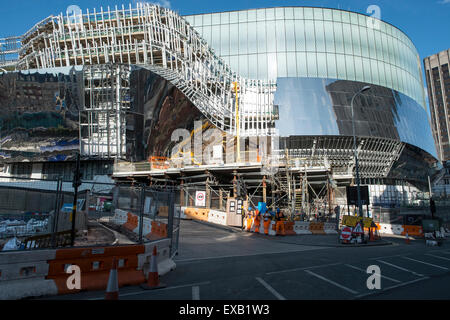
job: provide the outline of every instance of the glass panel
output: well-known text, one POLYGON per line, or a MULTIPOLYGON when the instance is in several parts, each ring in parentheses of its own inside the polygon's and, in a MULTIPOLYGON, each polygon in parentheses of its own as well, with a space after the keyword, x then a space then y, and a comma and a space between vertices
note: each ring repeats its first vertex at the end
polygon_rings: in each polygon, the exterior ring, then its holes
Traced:
POLYGON ((369 61, 371 62, 371 66, 372 78, 373 83, 378 84, 379 82, 379 77, 377 61, 372 59, 369 61))
POLYGON ((352 39, 351 28, 349 24, 345 24, 344 22, 343 27, 344 43, 345 53, 348 54, 353 54, 352 45, 352 39))
POLYGON ((342 22, 346 23, 350 23, 350 21, 349 12, 343 11, 341 12, 342 18, 342 22))
POLYGON ((256 42, 257 37, 257 33, 256 22, 252 22, 248 23, 248 52, 251 53, 257 53, 257 40, 256 42))
POLYGON ((229 18, 229 12, 223 12, 225 13, 221 13, 221 24, 228 24, 230 19, 229 18))
POLYGON ((364 77, 364 81, 370 83, 372 82, 371 71, 371 67, 370 60, 367 58, 363 58, 363 67, 364 77))
POLYGON ((345 79, 347 78, 345 62, 345 56, 340 54, 338 54, 336 55, 337 71, 338 79, 345 79))
POLYGON ((306 77, 308 76, 307 69, 306 57, 306 53, 302 52, 298 52, 296 53, 297 63, 297 76, 300 77, 306 77))
POLYGON ((312 19, 314 18, 313 9, 308 7, 305 7, 304 10, 304 18, 307 19, 312 19))
POLYGON ((294 8, 294 18, 297 19, 303 19, 304 17, 303 12, 303 8, 294 8))
POLYGON ((277 77, 287 77, 286 60, 286 54, 284 53, 277 53, 277 77))
POLYGON ((266 11, 266 20, 274 20, 275 18, 275 12, 274 8, 267 8, 266 11))
POLYGON ((239 55, 239 75, 245 77, 249 78, 248 73, 248 55, 239 55))
POLYGON ((287 59, 287 76, 290 77, 297 77, 296 56, 294 52, 290 52, 292 53, 287 53, 286 57, 287 59))
POLYGON ((319 52, 325 52, 325 43, 324 28, 323 21, 315 21, 315 26, 316 46, 316 51, 319 52))
POLYGON ((365 27, 359 27, 360 36, 361 46, 361 54, 363 57, 367 57, 369 54, 369 49, 367 36, 367 32, 365 27))
POLYGON ((386 80, 387 87, 391 88, 393 87, 391 71, 391 66, 388 64, 384 64, 386 80))
POLYGON ((367 28, 367 39, 369 47, 369 54, 370 58, 376 58, 375 37, 374 39, 374 29, 370 28, 367 28))
POLYGON ((333 17, 332 12, 332 10, 328 9, 323 9, 323 13, 324 19, 325 20, 331 21, 333 17))
POLYGON ((383 60, 382 44, 381 39, 381 35, 380 31, 376 30, 374 31, 376 44, 377 58, 379 60, 383 60))
POLYGON ((363 70, 362 59, 359 57, 354 57, 355 73, 355 77, 356 81, 364 82, 364 74, 363 70))
POLYGON ((240 11, 238 12, 239 18, 239 22, 247 22, 247 11, 240 11))
POLYGON ((299 51, 305 51, 305 35, 304 24, 304 20, 295 20, 294 22, 295 26, 296 46, 296 50, 299 51))
POLYGON ((306 44, 306 50, 309 51, 315 52, 316 51, 315 44, 315 38, 314 21, 312 20, 305 20, 305 24, 306 44))
POLYGON ((219 56, 220 54, 220 25, 213 25, 212 28, 212 36, 211 45, 212 47, 219 56))
POLYGON ((248 13, 248 19, 249 23, 251 21, 256 21, 256 10, 249 10, 248 13))
POLYGON ((258 71, 257 55, 255 54, 248 56, 249 69, 248 70, 248 75, 250 79, 257 79, 257 69, 258 71))
POLYGON ((308 77, 317 77, 317 68, 316 53, 307 52, 307 61, 308 77))
POLYGON ((333 79, 337 78, 336 63, 336 58, 335 54, 327 53, 327 68, 328 78, 333 79))
POLYGON ((238 12, 230 12, 230 23, 236 23, 240 22, 238 20, 238 12))
POLYGON ((275 80, 277 77, 277 58, 276 53, 270 53, 267 55, 268 69, 268 76, 269 80, 275 80))
POLYGON ((239 54, 247 54, 248 52, 248 47, 247 49, 248 41, 248 27, 247 23, 240 23, 239 26, 239 54))
POLYGON ((333 10, 333 21, 337 22, 341 22, 342 20, 341 15, 341 11, 339 10, 333 10))
POLYGON ((259 54, 257 55, 258 63, 258 79, 268 79, 268 74, 267 69, 268 65, 267 60, 267 55, 265 54, 259 54))
POLYGON ((278 19, 284 19, 284 8, 275 8, 275 18, 278 19))
POLYGON ((314 13, 314 19, 317 20, 323 20, 323 12, 321 8, 315 8, 313 9, 314 13))
POLYGON ((286 51, 285 31, 285 27, 284 20, 277 20, 276 23, 276 32, 277 50, 278 52, 282 51, 286 51))
POLYGON ((285 20, 286 32, 286 50, 289 51, 295 51, 296 46, 295 39, 295 33, 294 20, 285 20))
POLYGON ((355 13, 350 13, 350 18, 351 24, 359 25, 358 24, 358 18, 359 14, 355 13))
POLYGON ((325 41, 326 47, 326 51, 329 52, 334 53, 335 51, 334 37, 333 24, 331 21, 325 21, 324 24, 325 41))
POLYGON ((335 44, 336 52, 337 53, 344 53, 344 43, 342 31, 342 24, 340 23, 334 23, 335 44))
POLYGON ((222 23, 221 22, 220 18, 220 14, 219 13, 215 13, 211 15, 211 21, 213 25, 218 24, 222 23))
POLYGON ((227 25, 221 25, 221 55, 229 55, 230 53, 230 43, 229 39, 230 31, 229 24, 225 24, 227 25))
POLYGON ((256 28, 257 36, 257 42, 258 52, 263 53, 264 53, 267 51, 266 44, 266 23, 262 21, 258 21, 257 24, 257 30, 256 28))
POLYGON ((351 25, 352 33, 352 40, 353 50, 353 54, 356 55, 360 56, 361 54, 360 36, 359 33, 359 26, 355 25, 351 25))
POLYGON ((285 19, 293 19, 294 17, 293 8, 291 7, 286 7, 285 10, 285 19))
POLYGON ((359 24, 359 25, 363 27, 367 27, 367 20, 366 16, 365 16, 361 14, 359 16, 358 14, 359 24))
POLYGON ((202 24, 202 20, 203 16, 201 15, 197 15, 196 17, 195 15, 194 26, 202 26, 203 22, 202 24))
POLYGON ((229 64, 233 72, 239 72, 239 61, 238 56, 230 56, 229 59, 229 64))
POLYGON ((355 80, 355 69, 354 65, 353 56, 346 55, 345 57, 346 61, 347 79, 350 80, 355 80))
POLYGON ((317 63, 318 77, 323 78, 327 78, 327 65, 326 54, 324 53, 317 53, 317 63))
POLYGON ((230 55, 239 54, 239 39, 237 36, 239 33, 239 25, 237 24, 230 24, 230 36, 231 34, 230 41, 230 55))
POLYGON ((212 37, 211 30, 211 26, 205 26, 207 27, 203 27, 202 37, 203 37, 208 44, 208 45, 212 43, 212 37))
POLYGON ((266 26, 267 39, 266 37, 267 44, 267 51, 270 52, 276 52, 276 36, 275 21, 267 21, 266 26))
POLYGON ((257 9, 256 12, 257 16, 257 20, 259 21, 263 21, 267 18, 264 17, 266 17, 265 13, 265 9, 257 9))
POLYGON ((212 24, 211 15, 212 14, 206 14, 204 15, 203 16, 203 23, 204 27, 206 25, 210 25, 212 24))

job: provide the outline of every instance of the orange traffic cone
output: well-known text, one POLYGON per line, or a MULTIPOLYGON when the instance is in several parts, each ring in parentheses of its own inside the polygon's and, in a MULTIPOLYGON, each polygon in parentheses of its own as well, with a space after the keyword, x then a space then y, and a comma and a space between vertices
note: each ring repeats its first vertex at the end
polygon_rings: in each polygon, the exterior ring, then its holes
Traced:
POLYGON ((165 285, 161 284, 159 280, 159 275, 157 265, 157 250, 156 246, 154 246, 153 251, 151 258, 150 264, 150 268, 147 279, 147 283, 141 285, 141 288, 148 290, 157 289, 165 287, 165 285))
POLYGON ((406 239, 405 240, 406 244, 410 244, 410 241, 409 236, 407 231, 406 233, 406 239))
POLYGON ((118 280, 117 265, 117 260, 114 256, 112 266, 109 277, 105 296, 105 300, 118 300, 119 298, 118 280))

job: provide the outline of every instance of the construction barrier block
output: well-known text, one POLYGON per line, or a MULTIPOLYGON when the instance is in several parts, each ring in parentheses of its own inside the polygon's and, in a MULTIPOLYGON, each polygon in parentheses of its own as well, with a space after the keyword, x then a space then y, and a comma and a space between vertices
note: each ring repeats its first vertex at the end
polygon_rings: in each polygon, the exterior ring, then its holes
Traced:
POLYGON ((309 229, 310 222, 309 224, 309 222, 297 221, 296 221, 294 225, 294 232, 297 234, 312 234, 312 233, 309 229))
POLYGON ((324 224, 321 222, 310 222, 310 230, 312 234, 326 234, 324 230, 324 224))
POLYGON ((422 226, 404 225, 403 226, 402 225, 403 229, 402 235, 406 235, 407 232, 409 236, 425 237, 424 236, 422 226))

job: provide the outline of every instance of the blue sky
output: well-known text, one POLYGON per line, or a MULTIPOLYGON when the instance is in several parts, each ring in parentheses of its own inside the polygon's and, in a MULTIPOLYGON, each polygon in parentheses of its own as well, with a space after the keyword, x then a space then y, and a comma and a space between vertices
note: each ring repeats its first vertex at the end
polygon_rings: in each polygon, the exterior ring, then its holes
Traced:
MULTIPOLYGON (((281 6, 310 6, 338 8, 364 13, 370 5, 378 5, 381 10, 381 19, 398 27, 410 37, 418 49, 421 59, 450 47, 450 38, 449 34, 450 26, 450 0, 317 0, 313 1, 301 0, 253 0, 227 1, 195 0, 190 1, 182 0, 154 0, 176 11, 182 15, 244 9, 281 6)), ((10 1, 2 0, 2 17, 0 21, 0 37, 22 34, 36 23, 49 15, 64 12, 71 5, 75 4, 84 10, 88 8, 97 8, 109 6, 134 4, 137 0, 102 0, 98 1, 86 0, 30 0, 10 1)))

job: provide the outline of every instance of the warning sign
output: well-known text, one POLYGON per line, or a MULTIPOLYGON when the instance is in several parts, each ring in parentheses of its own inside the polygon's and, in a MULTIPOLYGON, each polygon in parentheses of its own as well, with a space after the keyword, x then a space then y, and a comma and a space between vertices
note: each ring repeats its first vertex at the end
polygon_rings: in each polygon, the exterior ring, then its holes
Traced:
POLYGON ((341 239, 348 240, 352 239, 351 238, 352 232, 352 228, 350 227, 344 226, 341 231, 341 239))
POLYGON ((196 191, 195 204, 195 206, 206 206, 206 192, 204 191, 196 191))
POLYGON ((352 233, 358 235, 360 235, 364 233, 362 226, 360 222, 359 221, 353 229, 352 233))
MULTIPOLYGON (((342 225, 354 227, 361 219, 361 217, 355 216, 345 215, 343 216, 342 217, 342 225)), ((364 227, 367 228, 371 227, 372 225, 373 219, 365 217, 363 219, 364 227)))

